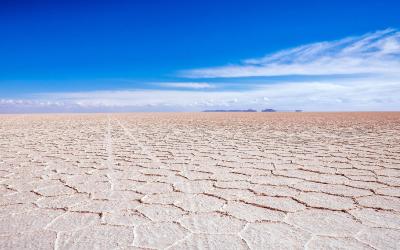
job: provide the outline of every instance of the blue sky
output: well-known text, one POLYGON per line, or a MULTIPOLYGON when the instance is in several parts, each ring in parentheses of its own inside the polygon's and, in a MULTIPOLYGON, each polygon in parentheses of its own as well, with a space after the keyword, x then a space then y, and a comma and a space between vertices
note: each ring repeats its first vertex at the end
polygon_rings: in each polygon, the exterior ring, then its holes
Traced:
POLYGON ((400 34, 399 1, 278 1, 188 1, 84 1, 0 1, 0 112, 123 111, 197 111, 216 108, 252 108, 301 109, 313 111, 354 110, 400 110, 400 50, 400 34))

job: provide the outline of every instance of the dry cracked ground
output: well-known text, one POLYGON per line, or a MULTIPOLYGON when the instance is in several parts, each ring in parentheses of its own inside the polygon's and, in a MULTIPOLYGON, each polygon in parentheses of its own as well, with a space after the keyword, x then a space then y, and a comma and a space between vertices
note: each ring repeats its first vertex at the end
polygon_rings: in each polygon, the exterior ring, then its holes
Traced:
POLYGON ((272 114, 220 113, 144 113, 140 114, 44 115, 0 115, 0 249, 6 249, 400 249, 400 113, 276 113, 272 114))

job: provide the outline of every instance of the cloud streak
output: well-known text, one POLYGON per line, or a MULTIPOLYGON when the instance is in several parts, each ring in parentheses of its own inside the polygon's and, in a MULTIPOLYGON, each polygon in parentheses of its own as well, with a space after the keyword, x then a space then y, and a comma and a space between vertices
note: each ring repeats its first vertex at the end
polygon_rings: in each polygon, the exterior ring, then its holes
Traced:
POLYGON ((208 83, 200 82, 164 82, 156 84, 162 87, 173 88, 192 89, 204 89, 215 88, 215 85, 212 85, 208 83))
POLYGON ((266 56, 262 58, 245 60, 240 64, 217 67, 195 69, 178 72, 180 76, 190 78, 222 78, 243 77, 266 76, 299 75, 324 75, 347 74, 399 74, 400 64, 400 32, 393 29, 384 30, 366 34, 358 37, 350 37, 335 41, 314 43, 280 51, 266 56))

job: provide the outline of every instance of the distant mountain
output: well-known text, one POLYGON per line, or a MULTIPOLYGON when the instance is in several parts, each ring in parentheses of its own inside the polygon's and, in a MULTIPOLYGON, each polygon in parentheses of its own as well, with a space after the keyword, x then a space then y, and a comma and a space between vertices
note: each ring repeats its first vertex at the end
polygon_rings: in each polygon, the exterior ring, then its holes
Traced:
POLYGON ((276 112, 276 110, 274 109, 265 109, 260 112, 276 112))

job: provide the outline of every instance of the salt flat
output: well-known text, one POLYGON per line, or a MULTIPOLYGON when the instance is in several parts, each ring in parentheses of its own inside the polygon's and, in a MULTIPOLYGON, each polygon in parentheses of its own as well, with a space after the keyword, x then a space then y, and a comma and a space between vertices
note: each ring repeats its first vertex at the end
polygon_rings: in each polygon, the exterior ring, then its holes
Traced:
POLYGON ((335 249, 339 248, 360 249, 400 249, 400 113, 139 113, 135 114, 43 115, 0 115, 0 249, 6 249, 203 249, 335 249))

